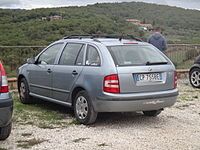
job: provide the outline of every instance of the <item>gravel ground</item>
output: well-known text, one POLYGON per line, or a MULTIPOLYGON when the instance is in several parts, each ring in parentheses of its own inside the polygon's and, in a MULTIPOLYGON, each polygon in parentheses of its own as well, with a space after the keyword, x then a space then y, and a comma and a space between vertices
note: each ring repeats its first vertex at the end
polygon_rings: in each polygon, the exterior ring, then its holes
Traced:
POLYGON ((99 115, 96 124, 88 126, 72 124, 66 127, 59 127, 51 129, 46 129, 31 125, 22 125, 18 123, 14 124, 11 136, 5 141, 0 143, 0 150, 24 149, 49 150, 53 149, 57 150, 78 149, 93 150, 114 149, 112 150, 121 149, 131 149, 129 150, 138 149, 147 150, 151 149, 158 150, 169 150, 173 149, 178 150, 200 150, 200 90, 191 87, 186 80, 182 80, 179 84, 180 95, 177 102, 173 107, 165 109, 158 117, 152 118, 146 117, 139 113, 104 113, 99 115))

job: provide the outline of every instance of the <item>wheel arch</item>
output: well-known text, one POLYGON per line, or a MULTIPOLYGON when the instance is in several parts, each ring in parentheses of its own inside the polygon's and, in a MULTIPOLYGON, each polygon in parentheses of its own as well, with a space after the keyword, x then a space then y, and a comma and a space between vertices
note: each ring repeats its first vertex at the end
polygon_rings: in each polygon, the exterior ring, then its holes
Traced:
POLYGON ((190 74, 192 70, 196 68, 200 69, 200 64, 195 64, 190 68, 189 72, 190 74))
POLYGON ((195 88, 200 88, 199 79, 195 78, 197 77, 193 78, 192 75, 194 71, 198 71, 200 74, 200 65, 196 64, 194 65, 190 68, 189 75, 189 80, 191 85, 195 88))
POLYGON ((19 91, 20 82, 22 78, 25 78, 26 79, 24 75, 20 74, 17 79, 17 83, 18 91, 19 91))
POLYGON ((72 108, 75 106, 73 106, 74 104, 74 100, 76 96, 78 93, 79 92, 83 90, 86 91, 86 89, 80 86, 78 86, 74 88, 72 92, 70 98, 71 96, 72 108))

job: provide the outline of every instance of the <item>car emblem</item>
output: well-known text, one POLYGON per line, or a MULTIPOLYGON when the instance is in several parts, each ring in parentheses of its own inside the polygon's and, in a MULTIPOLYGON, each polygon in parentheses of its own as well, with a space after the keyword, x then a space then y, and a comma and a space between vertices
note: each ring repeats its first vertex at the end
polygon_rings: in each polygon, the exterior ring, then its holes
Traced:
POLYGON ((152 71, 152 67, 151 69, 149 66, 148 71, 152 71))

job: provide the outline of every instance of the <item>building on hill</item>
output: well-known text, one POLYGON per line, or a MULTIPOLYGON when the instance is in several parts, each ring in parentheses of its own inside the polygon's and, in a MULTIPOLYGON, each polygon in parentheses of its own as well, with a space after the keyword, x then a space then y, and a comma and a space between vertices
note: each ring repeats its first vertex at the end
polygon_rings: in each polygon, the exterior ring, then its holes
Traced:
POLYGON ((153 25, 151 24, 140 24, 140 26, 146 28, 150 31, 153 30, 153 25))
POLYGON ((42 17, 42 20, 47 20, 47 17, 42 17))
POLYGON ((43 17, 40 19, 44 21, 46 20, 50 21, 57 20, 62 20, 63 18, 64 17, 57 15, 53 15, 55 16, 43 17))
POLYGON ((48 17, 50 18, 50 21, 55 20, 62 20, 63 19, 62 16, 56 15, 48 17))
POLYGON ((139 26, 140 29, 144 29, 149 31, 153 30, 153 25, 151 24, 142 23, 140 20, 134 19, 126 19, 126 21, 135 25, 139 26))
POLYGON ((131 23, 135 25, 137 25, 141 24, 141 21, 136 19, 126 19, 126 21, 131 23))

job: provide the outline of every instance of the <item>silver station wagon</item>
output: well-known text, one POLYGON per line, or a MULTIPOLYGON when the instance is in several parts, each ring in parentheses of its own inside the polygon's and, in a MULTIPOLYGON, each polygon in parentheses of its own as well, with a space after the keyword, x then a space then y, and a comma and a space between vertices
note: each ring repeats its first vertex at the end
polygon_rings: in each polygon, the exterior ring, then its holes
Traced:
POLYGON ((34 98, 38 98, 64 105, 73 107, 75 116, 80 123, 87 124, 94 123, 99 112, 123 112, 142 111, 145 116, 157 116, 166 107, 172 106, 176 101, 178 95, 177 84, 177 78, 175 68, 171 61, 161 52, 153 46, 147 43, 139 41, 135 39, 89 37, 79 36, 69 36, 53 43, 46 48, 34 58, 28 59, 26 64, 25 64, 18 69, 18 86, 21 102, 25 104, 35 102, 34 98))

